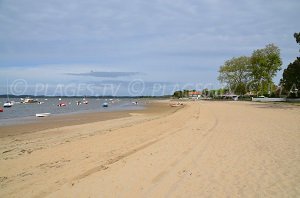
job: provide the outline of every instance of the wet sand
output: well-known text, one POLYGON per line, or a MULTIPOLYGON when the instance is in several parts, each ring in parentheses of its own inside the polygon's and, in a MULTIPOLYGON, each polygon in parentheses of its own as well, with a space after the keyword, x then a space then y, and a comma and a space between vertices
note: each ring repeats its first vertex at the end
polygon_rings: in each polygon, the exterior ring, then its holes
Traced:
POLYGON ((184 107, 174 108, 170 107, 167 101, 158 103, 151 112, 128 112, 131 116, 96 122, 66 126, 0 138, 0 151, 1 155, 0 172, 1 197, 299 197, 300 193, 300 107, 280 104, 280 106, 247 102, 216 102, 208 101, 186 102, 184 107))
POLYGON ((16 124, 12 124, 4 126, 0 126, 0 137, 13 136, 20 134, 30 133, 39 131, 67 126, 77 125, 95 122, 116 119, 131 116, 130 112, 143 113, 153 113, 167 110, 167 106, 161 105, 152 101, 145 101, 145 109, 141 110, 127 110, 123 111, 103 112, 98 112, 80 113, 64 115, 52 115, 49 117, 38 118, 34 118, 27 123, 16 124))

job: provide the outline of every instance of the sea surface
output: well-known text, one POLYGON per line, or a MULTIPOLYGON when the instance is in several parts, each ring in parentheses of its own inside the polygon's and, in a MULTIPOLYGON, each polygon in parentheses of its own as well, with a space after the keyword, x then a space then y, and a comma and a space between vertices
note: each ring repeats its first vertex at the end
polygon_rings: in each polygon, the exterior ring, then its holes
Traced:
POLYGON ((5 111, 0 113, 0 126, 10 124, 27 122, 35 118, 35 114, 40 113, 51 113, 51 116, 66 114, 82 113, 87 112, 108 112, 113 111, 134 110, 143 109, 144 107, 141 101, 137 105, 132 103, 138 100, 130 99, 120 99, 116 98, 110 99, 104 99, 88 98, 84 99, 89 103, 77 105, 77 101, 83 102, 84 100, 83 98, 61 98, 61 100, 58 98, 33 98, 38 101, 42 104, 37 103, 27 104, 23 104, 19 102, 22 101, 18 98, 11 98, 10 101, 14 101, 15 103, 12 107, 8 108, 3 108, 3 104, 6 100, 6 98, 0 98, 0 107, 5 111), (108 103, 108 107, 101 107, 104 102, 108 103), (63 103, 67 105, 63 107, 58 106, 59 103, 63 103))

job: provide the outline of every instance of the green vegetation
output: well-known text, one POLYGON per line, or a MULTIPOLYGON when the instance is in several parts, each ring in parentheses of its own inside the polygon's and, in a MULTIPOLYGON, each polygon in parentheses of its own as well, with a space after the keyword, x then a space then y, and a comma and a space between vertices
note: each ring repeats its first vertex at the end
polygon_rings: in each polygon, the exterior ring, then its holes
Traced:
POLYGON ((271 91, 274 86, 272 79, 281 68, 282 62, 280 56, 280 51, 278 47, 273 44, 270 44, 265 47, 266 48, 254 50, 251 57, 242 56, 237 58, 235 57, 225 62, 223 66, 220 67, 218 80, 222 83, 225 83, 227 88, 233 93, 243 95, 249 91, 253 91, 258 95, 271 95, 271 91))
POLYGON ((236 95, 237 94, 245 94, 247 89, 247 84, 250 80, 250 58, 245 56, 240 56, 242 57, 235 58, 229 59, 231 60, 226 61, 224 65, 220 67, 219 71, 220 75, 219 74, 218 80, 223 83, 226 83, 229 90, 235 90, 236 95))
POLYGON ((300 44, 300 32, 298 33, 294 33, 294 37, 295 37, 297 43, 300 44))
POLYGON ((180 91, 175 91, 173 95, 173 97, 177 98, 181 98, 188 97, 189 96, 189 92, 194 92, 197 90, 182 90, 184 91, 178 90, 180 91))
MULTIPOLYGON (((283 76, 280 82, 281 87, 274 84, 273 79, 279 70, 281 70, 282 62, 280 55, 280 50, 275 44, 268 44, 263 48, 254 50, 250 57, 246 56, 234 57, 229 60, 225 61, 224 65, 220 66, 218 80, 226 85, 223 89, 213 90, 204 89, 202 92, 202 96, 206 97, 215 98, 215 99, 229 97, 225 95, 235 94, 240 95, 242 99, 248 99, 254 95, 259 96, 278 97, 282 96, 282 87, 285 94, 291 97, 299 97, 300 81, 300 56, 292 63, 290 63, 283 73, 283 76)), ((189 92, 193 90, 174 91, 173 97, 179 98, 188 97, 189 92)), ((300 32, 294 34, 297 43, 300 45, 300 32)))
POLYGON ((280 56, 280 51, 278 47, 273 44, 269 44, 263 49, 259 49, 254 51, 251 57, 251 65, 250 67, 251 75, 253 79, 252 83, 253 87, 256 91, 258 93, 262 95, 266 94, 270 95, 271 93, 271 88, 274 84, 272 80, 273 78, 276 74, 281 68, 282 62, 280 56))
POLYGON ((289 64, 287 68, 284 70, 283 75, 283 76, 280 82, 283 87, 284 87, 284 91, 292 97, 296 97, 298 93, 300 85, 300 57, 297 57, 297 58, 294 62, 289 64))
MULTIPOLYGON (((282 80, 281 78, 280 84, 284 87, 284 91, 291 97, 296 97, 300 96, 298 94, 300 86, 300 57, 297 57, 295 61, 294 62, 289 64, 287 68, 284 70, 282 80)), ((294 36, 296 40, 296 41, 300 46, 300 31, 299 33, 295 33, 294 36)))

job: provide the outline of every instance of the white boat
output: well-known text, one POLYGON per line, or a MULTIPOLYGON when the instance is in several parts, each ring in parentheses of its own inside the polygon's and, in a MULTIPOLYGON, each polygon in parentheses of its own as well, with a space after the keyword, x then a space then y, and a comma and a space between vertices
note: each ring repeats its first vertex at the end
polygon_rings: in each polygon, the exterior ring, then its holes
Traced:
POLYGON ((47 117, 51 115, 51 113, 39 113, 35 115, 37 116, 35 117, 47 117))
POLYGON ((13 103, 10 101, 8 101, 4 103, 3 106, 3 107, 8 108, 13 106, 13 103))
POLYGON ((37 103, 40 101, 36 100, 35 100, 31 98, 24 98, 26 99, 22 102, 26 104, 37 103))
POLYGON ((102 107, 108 107, 108 103, 106 102, 102 104, 102 107))
POLYGON ((12 107, 14 103, 13 102, 9 100, 8 91, 8 81, 7 84, 7 100, 3 105, 3 107, 7 108, 12 107))

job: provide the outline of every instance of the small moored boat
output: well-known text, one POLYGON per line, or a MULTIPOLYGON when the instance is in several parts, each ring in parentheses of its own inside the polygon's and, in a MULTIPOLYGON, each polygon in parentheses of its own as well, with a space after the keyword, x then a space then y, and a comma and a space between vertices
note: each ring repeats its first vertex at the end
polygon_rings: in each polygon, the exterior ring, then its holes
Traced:
POLYGON ((7 100, 3 105, 4 108, 7 108, 12 107, 14 103, 13 102, 9 100, 8 89, 8 81, 7 84, 7 100))
POLYGON ((66 105, 65 103, 60 103, 56 106, 63 107, 67 106, 66 105))
POLYGON ((37 116, 35 117, 47 117, 51 115, 51 113, 39 113, 35 115, 37 116))
POLYGON ((3 106, 4 108, 8 108, 13 106, 13 103, 10 101, 8 101, 4 103, 3 106))
POLYGON ((102 104, 102 107, 108 107, 108 103, 106 102, 102 104))
POLYGON ((28 104, 37 103, 40 101, 30 98, 25 98, 23 102, 24 104, 28 104))

